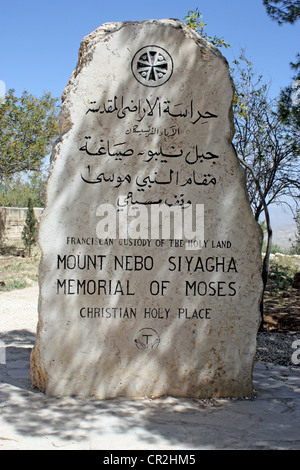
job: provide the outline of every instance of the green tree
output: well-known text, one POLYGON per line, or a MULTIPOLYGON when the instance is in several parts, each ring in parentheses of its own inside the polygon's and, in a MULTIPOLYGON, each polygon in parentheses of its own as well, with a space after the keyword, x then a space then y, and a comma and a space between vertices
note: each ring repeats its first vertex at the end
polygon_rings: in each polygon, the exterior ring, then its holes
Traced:
POLYGON ((46 170, 42 170, 38 171, 34 171, 24 175, 19 174, 10 178, 4 183, 0 183, 0 206, 13 207, 27 207, 28 199, 31 198, 34 207, 44 207, 45 203, 44 198, 45 186, 48 175, 46 170))
POLYGON ((263 0, 263 3, 266 8, 267 14, 274 20, 278 22, 278 24, 288 23, 293 24, 300 16, 300 1, 298 0, 295 1, 291 0, 263 0))
POLYGON ((222 47, 226 48, 231 47, 229 44, 224 41, 224 38, 220 38, 216 36, 212 37, 208 35, 205 31, 207 25, 203 19, 203 15, 200 13, 198 7, 194 10, 190 10, 184 18, 187 25, 193 30, 199 34, 199 35, 207 40, 217 47, 221 48, 222 47))
POLYGON ((262 273, 264 284, 266 284, 269 270, 269 261, 272 245, 272 227, 268 208, 270 204, 283 202, 286 196, 292 197, 296 205, 299 198, 300 182, 299 168, 300 142, 299 132, 295 126, 286 126, 280 119, 277 112, 277 103, 269 98, 267 85, 262 80, 262 76, 257 77, 253 70, 252 63, 242 53, 239 60, 235 60, 234 79, 236 90, 234 102, 234 119, 235 129, 234 144, 240 161, 246 170, 246 180, 250 203, 256 220, 259 220, 260 215, 264 214, 267 230, 267 241, 262 273))
POLYGON ((286 195, 293 198, 296 204, 299 198, 300 182, 299 166, 300 146, 300 137, 297 127, 291 124, 287 126, 279 119, 277 111, 277 101, 269 98, 267 84, 263 82, 263 77, 256 75, 253 71, 253 65, 242 53, 239 60, 234 61, 235 67, 233 71, 233 78, 235 83, 236 93, 234 100, 234 120, 236 132, 234 142, 238 155, 241 161, 251 166, 262 190, 262 196, 258 191, 251 174, 248 175, 247 184, 250 201, 256 221, 263 211, 264 199, 268 206, 273 203, 280 203, 286 195))
POLYGON ((33 206, 31 198, 29 198, 28 203, 27 210, 27 214, 24 227, 22 233, 22 238, 25 248, 28 249, 28 254, 30 258, 31 255, 31 250, 32 246, 36 243, 36 241, 37 221, 35 217, 33 206))
POLYGON ((16 97, 13 90, 9 90, 0 104, 0 182, 5 183, 8 178, 21 172, 26 171, 40 171, 45 157, 49 153, 53 140, 58 134, 58 111, 56 105, 57 99, 51 97, 51 93, 45 93, 41 98, 37 98, 25 91, 20 98, 16 97))
MULTIPOLYGON (((298 52, 295 62, 291 62, 290 65, 294 73, 292 77, 292 83, 288 86, 282 89, 280 95, 278 105, 278 113, 281 120, 287 125, 292 125, 297 127, 300 132, 300 55, 298 52)), ((294 24, 300 17, 300 1, 284 0, 263 0, 268 15, 280 25, 287 23, 294 24)))
POLYGON ((278 103, 278 113, 282 122, 289 126, 296 126, 299 133, 300 129, 300 54, 297 54, 296 62, 290 64, 295 73, 292 78, 292 83, 288 86, 282 89, 280 95, 278 103))

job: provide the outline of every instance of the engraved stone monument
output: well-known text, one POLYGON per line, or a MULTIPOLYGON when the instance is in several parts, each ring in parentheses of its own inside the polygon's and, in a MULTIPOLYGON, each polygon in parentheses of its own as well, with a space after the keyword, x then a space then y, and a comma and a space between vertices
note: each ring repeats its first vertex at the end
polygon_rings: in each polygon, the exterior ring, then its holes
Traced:
POLYGON ((40 223, 39 242, 42 252, 39 279, 39 317, 37 337, 31 358, 31 377, 33 385, 52 396, 137 397, 157 397, 165 395, 188 397, 229 397, 252 395, 252 373, 256 344, 256 335, 260 319, 259 308, 262 292, 261 269, 261 232, 252 215, 245 187, 245 177, 231 143, 233 135, 232 104, 234 90, 226 61, 217 49, 178 20, 152 20, 148 21, 105 24, 82 40, 77 66, 63 94, 60 118, 60 137, 54 146, 46 195, 46 206, 40 223))

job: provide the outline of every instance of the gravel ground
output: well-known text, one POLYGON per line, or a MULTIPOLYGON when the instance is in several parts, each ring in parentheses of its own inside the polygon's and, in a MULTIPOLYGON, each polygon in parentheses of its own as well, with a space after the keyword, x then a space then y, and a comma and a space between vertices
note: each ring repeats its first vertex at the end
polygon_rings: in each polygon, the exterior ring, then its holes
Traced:
MULTIPOLYGON (((256 362, 268 363, 267 362, 279 365, 287 366, 294 365, 292 361, 292 357, 296 350, 293 346, 294 342, 298 340, 299 342, 297 348, 298 350, 300 347, 300 332, 281 333, 269 332, 259 332, 257 338, 257 343, 256 362)), ((300 354, 298 354, 299 358, 300 360, 300 354)))

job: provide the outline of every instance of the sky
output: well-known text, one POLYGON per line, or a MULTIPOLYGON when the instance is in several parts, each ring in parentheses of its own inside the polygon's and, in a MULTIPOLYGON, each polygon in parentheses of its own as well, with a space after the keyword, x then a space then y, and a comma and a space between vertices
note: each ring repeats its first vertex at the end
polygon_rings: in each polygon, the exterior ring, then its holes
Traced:
MULTIPOLYGON (((184 1, 178 0, 153 0, 149 1, 127 0, 53 0, 46 2, 39 0, 16 0, 3 2, 0 6, 0 92, 13 88, 18 97, 26 90, 36 96, 42 96, 44 91, 50 92, 55 97, 60 97, 76 65, 80 43, 83 38, 104 23, 111 22, 175 18, 183 21, 189 10, 199 9, 207 25, 206 32, 211 36, 223 37, 226 42, 230 44, 232 48, 221 50, 230 64, 239 56, 241 49, 245 50, 247 58, 252 61, 255 71, 263 76, 265 82, 270 84, 270 95, 275 98, 279 93, 281 88, 291 83, 292 73, 289 63, 294 60, 299 49, 300 39, 300 21, 293 25, 288 24, 280 26, 267 15, 262 0, 211 0, 207 1, 195 0, 184 1)), ((274 214, 273 218, 275 225, 293 224, 292 216, 282 211, 275 205, 272 210, 274 214)))

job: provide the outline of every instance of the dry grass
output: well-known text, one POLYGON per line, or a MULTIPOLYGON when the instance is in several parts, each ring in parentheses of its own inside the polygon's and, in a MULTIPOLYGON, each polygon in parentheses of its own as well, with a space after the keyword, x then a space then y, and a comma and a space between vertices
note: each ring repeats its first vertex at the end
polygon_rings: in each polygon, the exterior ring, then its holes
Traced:
POLYGON ((40 253, 38 248, 34 248, 31 258, 24 256, 24 251, 13 247, 8 247, 3 250, 0 256, 0 291, 9 291, 23 288, 35 285, 38 281, 38 269, 40 258, 40 253))

